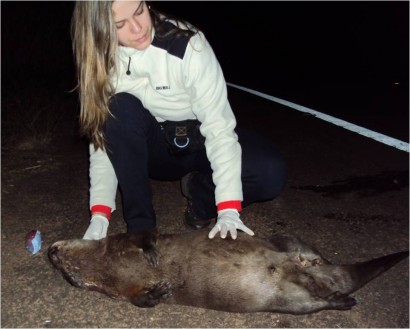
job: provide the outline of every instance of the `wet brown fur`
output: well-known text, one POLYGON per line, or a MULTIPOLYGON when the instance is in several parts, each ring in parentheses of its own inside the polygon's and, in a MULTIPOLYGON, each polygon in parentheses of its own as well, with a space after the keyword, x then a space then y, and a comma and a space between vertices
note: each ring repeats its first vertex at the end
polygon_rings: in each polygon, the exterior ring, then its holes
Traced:
POLYGON ((362 265, 332 265, 315 250, 294 237, 275 236, 265 240, 239 233, 238 240, 224 239, 208 239, 207 232, 202 231, 177 235, 158 235, 146 232, 131 235, 121 234, 110 236, 100 241, 70 240, 55 242, 49 249, 49 258, 56 268, 60 270, 69 282, 79 288, 98 291, 111 297, 127 300, 140 307, 151 307, 161 302, 172 304, 180 304, 232 312, 247 312, 270 311, 298 314, 310 313, 325 309, 349 309, 357 303, 348 295, 408 255, 408 251, 387 256, 362 265))

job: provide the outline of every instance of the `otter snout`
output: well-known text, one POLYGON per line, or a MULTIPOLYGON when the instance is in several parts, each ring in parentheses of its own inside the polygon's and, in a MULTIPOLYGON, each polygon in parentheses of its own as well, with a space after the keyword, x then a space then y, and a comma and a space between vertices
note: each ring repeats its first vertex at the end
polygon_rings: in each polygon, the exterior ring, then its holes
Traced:
POLYGON ((51 245, 48 249, 48 256, 51 262, 56 269, 60 270, 65 278, 73 285, 77 287, 83 287, 83 276, 81 273, 81 259, 77 259, 73 254, 67 251, 67 247, 71 246, 69 241, 58 241, 51 245))
POLYGON ((48 248, 48 256, 51 262, 55 265, 61 264, 61 255, 62 255, 60 246, 58 242, 56 242, 48 248))

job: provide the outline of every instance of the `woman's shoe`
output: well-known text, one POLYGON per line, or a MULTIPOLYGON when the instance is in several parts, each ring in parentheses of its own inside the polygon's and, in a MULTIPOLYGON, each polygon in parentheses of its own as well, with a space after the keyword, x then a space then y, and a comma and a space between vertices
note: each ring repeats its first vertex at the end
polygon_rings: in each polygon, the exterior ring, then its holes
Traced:
POLYGON ((202 229, 208 227, 212 219, 207 219, 207 220, 197 217, 193 210, 192 199, 189 187, 191 179, 195 172, 190 172, 181 179, 181 191, 184 196, 187 199, 188 203, 184 218, 184 223, 187 227, 192 228, 197 230, 202 229))

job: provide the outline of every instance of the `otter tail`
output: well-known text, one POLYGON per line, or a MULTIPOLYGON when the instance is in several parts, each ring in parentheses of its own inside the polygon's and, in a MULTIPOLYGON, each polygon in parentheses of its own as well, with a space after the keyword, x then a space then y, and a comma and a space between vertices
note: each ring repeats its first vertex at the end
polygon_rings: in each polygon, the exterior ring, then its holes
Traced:
POLYGON ((347 270, 351 277, 352 282, 349 291, 346 291, 347 294, 357 290, 373 279, 389 269, 396 264, 402 260, 409 257, 409 251, 404 251, 395 253, 368 261, 363 262, 350 265, 345 265, 345 269, 347 270))

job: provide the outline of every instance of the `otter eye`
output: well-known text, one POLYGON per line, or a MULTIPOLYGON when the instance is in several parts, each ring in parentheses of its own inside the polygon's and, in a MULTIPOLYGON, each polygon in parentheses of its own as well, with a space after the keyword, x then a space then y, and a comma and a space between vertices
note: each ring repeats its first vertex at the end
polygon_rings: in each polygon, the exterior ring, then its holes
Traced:
POLYGON ((268 265, 268 270, 272 275, 276 270, 275 266, 271 265, 269 267, 268 265))

